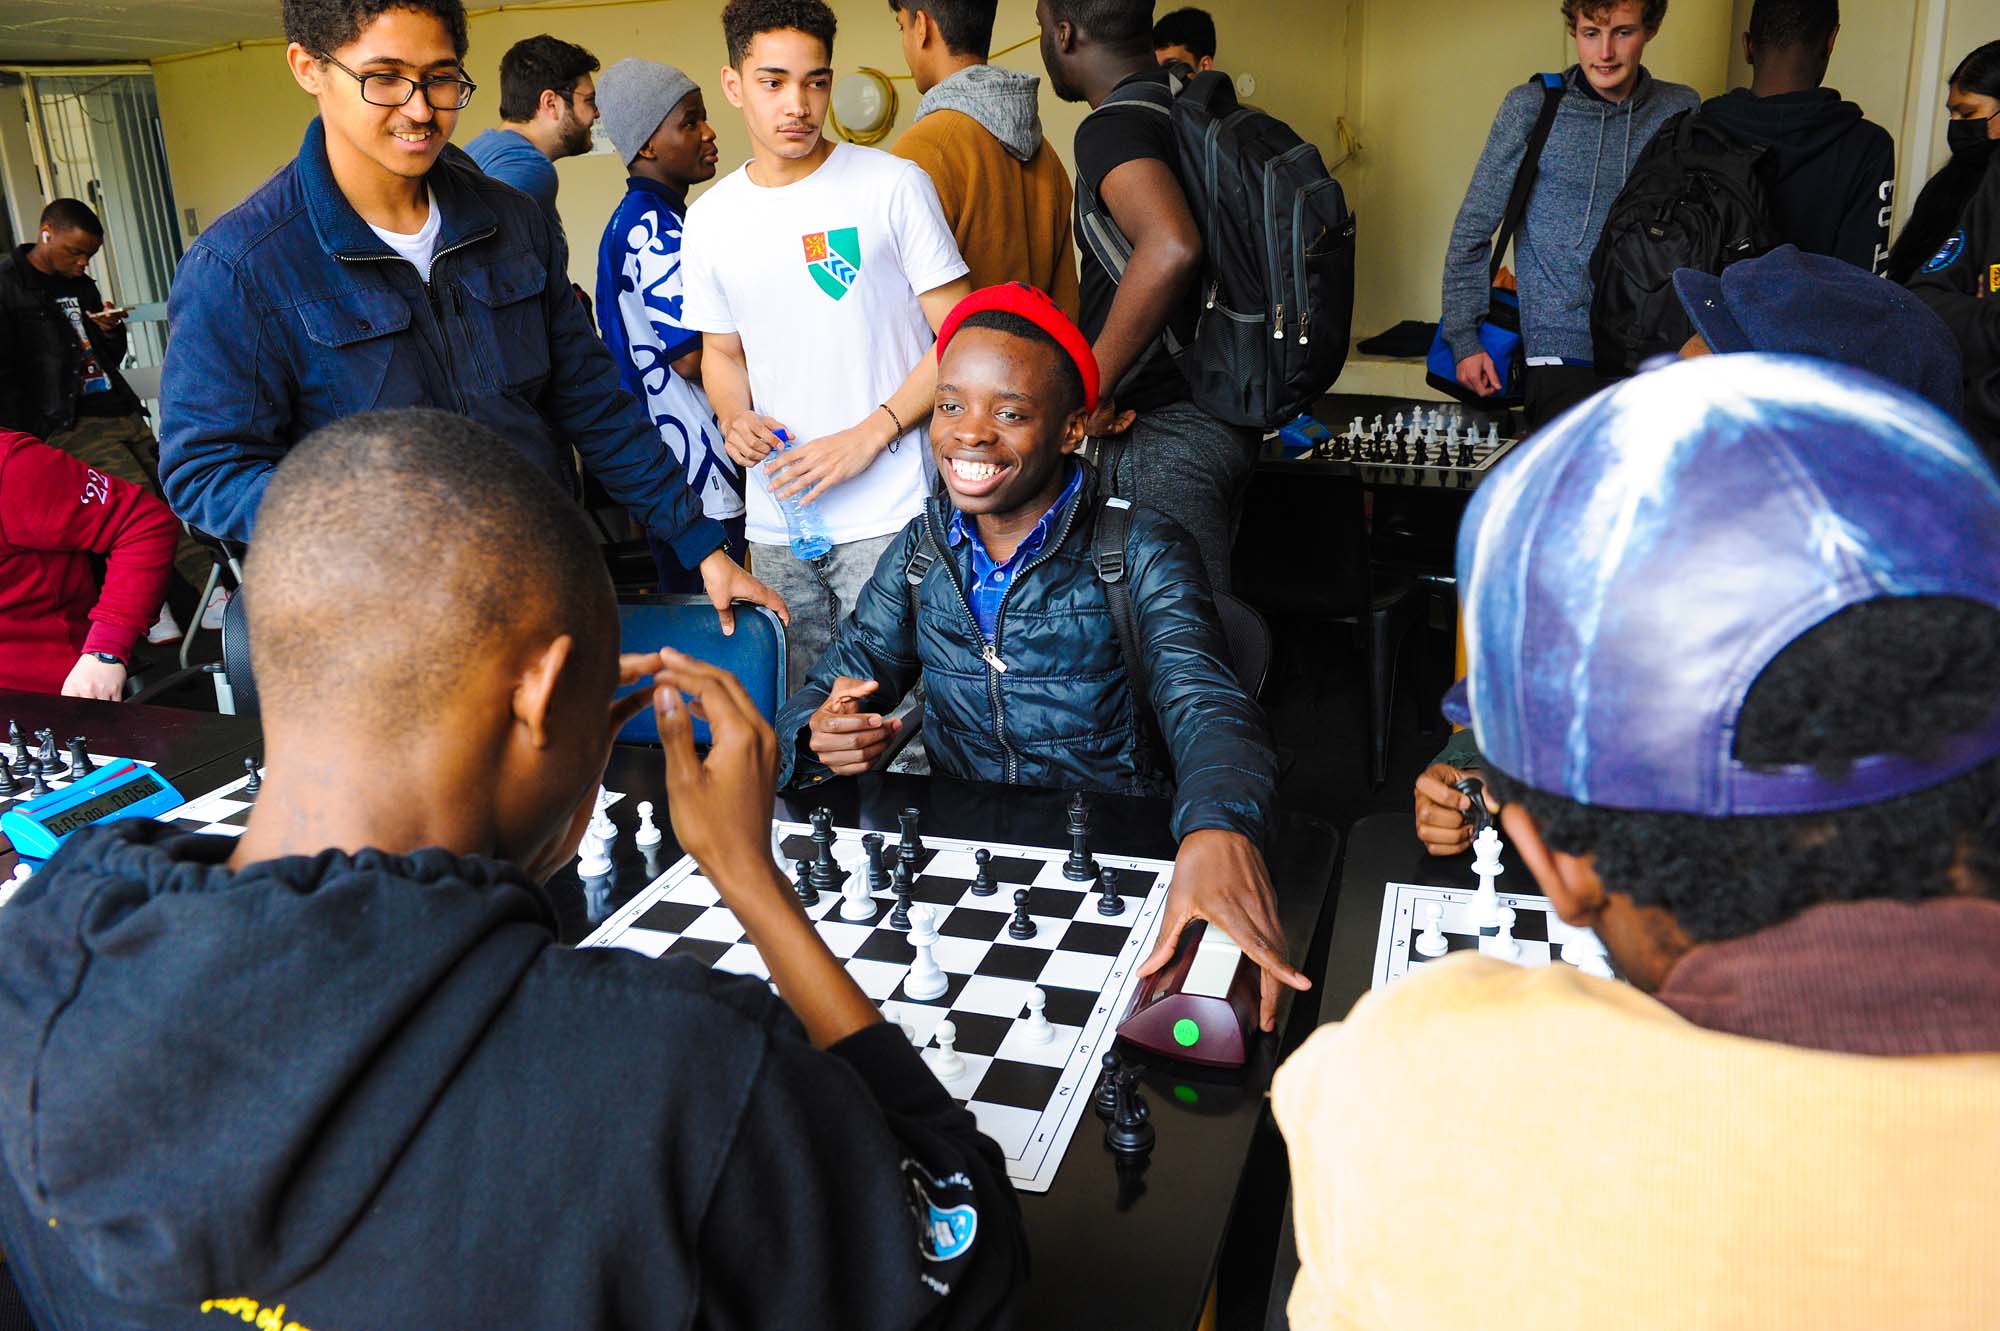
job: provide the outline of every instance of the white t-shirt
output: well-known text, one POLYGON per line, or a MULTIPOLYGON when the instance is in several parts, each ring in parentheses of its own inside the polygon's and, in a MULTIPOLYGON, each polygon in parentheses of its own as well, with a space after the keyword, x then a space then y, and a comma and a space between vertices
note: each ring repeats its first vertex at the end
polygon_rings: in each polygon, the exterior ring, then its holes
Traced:
MULTIPOLYGON (((743 342, 754 409, 784 425, 802 443, 857 425, 894 393, 935 340, 916 297, 967 274, 929 176, 915 164, 874 149, 838 143, 813 175, 786 186, 760 188, 741 167, 705 192, 687 211, 683 239, 684 326, 707 333, 737 333, 743 342)), ((859 474, 815 501, 836 544, 893 534, 921 510, 933 476, 925 417, 859 474)), ((749 472, 747 535, 758 543, 784 544, 786 528, 761 466, 749 472)))
POLYGON ((415 266, 424 282, 429 283, 431 268, 441 230, 441 209, 437 206, 434 198, 429 198, 427 216, 420 230, 414 234, 394 232, 368 223, 370 230, 382 241, 415 266))

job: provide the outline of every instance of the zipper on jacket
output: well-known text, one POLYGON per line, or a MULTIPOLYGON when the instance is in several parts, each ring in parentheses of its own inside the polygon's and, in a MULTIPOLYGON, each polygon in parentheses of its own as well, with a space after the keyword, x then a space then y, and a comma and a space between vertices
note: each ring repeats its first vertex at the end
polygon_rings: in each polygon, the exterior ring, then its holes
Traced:
POLYGON ((1003 702, 998 687, 998 676, 1006 671, 1005 665, 998 655, 996 645, 989 641, 979 624, 952 560, 936 536, 928 501, 923 512, 924 537, 939 554, 966 618, 966 623, 980 643, 981 655, 988 667, 986 678, 988 699, 997 738, 1005 756, 1008 782, 1015 781, 1018 770, 1018 757, 1005 739, 1003 702))
MULTIPOLYGON (((1060 551, 1074 523, 1076 510, 1084 500, 1080 487, 1064 516, 1063 524, 1054 541, 1047 545, 1018 572, 1003 594, 995 613, 993 647, 996 654, 1004 625, 1005 610, 1014 591, 1029 574, 1060 551)), ((1019 756, 1005 737, 1004 714, 999 708, 997 682, 989 672, 989 681, 993 683, 996 707, 996 733, 1007 756, 1007 780, 1009 784, 1018 783, 1020 772, 1019 756)))
MULTIPOLYGON (((459 415, 470 415, 468 406, 461 390, 438 297, 433 283, 419 277, 424 289, 447 380, 450 384, 455 409, 459 415)), ((433 252, 432 270, 435 275, 437 262, 446 256, 490 237, 494 232, 490 229, 433 252)), ((410 262, 399 255, 354 255, 336 254, 336 258, 348 263, 369 262, 410 262)), ((453 296, 455 310, 462 311, 455 288, 448 288, 453 296)))

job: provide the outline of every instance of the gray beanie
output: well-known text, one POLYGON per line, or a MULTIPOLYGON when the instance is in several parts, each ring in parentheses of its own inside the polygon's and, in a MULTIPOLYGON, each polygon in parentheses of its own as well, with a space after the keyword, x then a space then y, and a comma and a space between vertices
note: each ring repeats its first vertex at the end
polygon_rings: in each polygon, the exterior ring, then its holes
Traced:
POLYGON ((614 63, 599 76, 595 83, 598 109, 606 131, 622 162, 629 165, 678 103, 699 87, 689 76, 672 66, 629 56, 614 63))

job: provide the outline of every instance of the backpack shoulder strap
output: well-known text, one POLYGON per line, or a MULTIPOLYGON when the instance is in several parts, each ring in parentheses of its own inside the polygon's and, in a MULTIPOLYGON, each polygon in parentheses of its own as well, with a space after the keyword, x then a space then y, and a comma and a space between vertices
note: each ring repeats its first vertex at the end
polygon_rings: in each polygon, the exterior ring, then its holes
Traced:
POLYGON ((1522 161, 1516 175, 1493 248, 1488 283, 1496 281, 1506 252, 1523 218, 1539 169, 1539 159, 1550 135, 1559 106, 1567 90, 1563 76, 1558 73, 1539 73, 1532 82, 1540 83, 1543 91, 1543 101, 1525 146, 1522 161))
POLYGON ((912 546, 904 567, 905 594, 910 620, 913 625, 918 621, 920 609, 920 587, 938 557, 929 535, 929 522, 924 520, 918 541, 912 546))
POLYGON ((1135 724, 1135 753, 1141 773, 1158 770, 1152 755, 1159 750, 1155 742, 1157 722, 1152 709, 1149 674, 1128 576, 1128 544, 1131 504, 1122 498, 1107 496, 1102 502, 1093 536, 1091 557, 1097 576, 1103 585, 1133 697, 1135 724))

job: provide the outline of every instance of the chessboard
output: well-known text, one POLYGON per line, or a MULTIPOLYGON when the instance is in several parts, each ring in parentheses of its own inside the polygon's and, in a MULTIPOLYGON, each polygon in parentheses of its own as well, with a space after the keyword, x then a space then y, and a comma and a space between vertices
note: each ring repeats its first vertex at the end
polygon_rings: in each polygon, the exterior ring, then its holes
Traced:
MULTIPOLYGON (((1500 930, 1492 926, 1483 929, 1475 922, 1474 889, 1447 888, 1392 882, 1386 886, 1372 985, 1377 988, 1454 953, 1474 950, 1497 957, 1510 950, 1498 942, 1500 930), (1428 905, 1439 905, 1438 927, 1446 948, 1435 957, 1423 955, 1415 943, 1428 925, 1428 905)), ((1516 947, 1506 959, 1523 966, 1567 965, 1607 978, 1611 976, 1602 943, 1591 930, 1577 928, 1562 921, 1547 898, 1538 894, 1496 893, 1498 905, 1513 912, 1511 935, 1516 947)))
MULTIPOLYGON (((20 751, 12 748, 0 751, 0 764, 6 764, 13 779, 8 790, 0 795, 0 812, 38 797, 24 763, 16 764, 11 758, 20 751)), ((68 748, 58 748, 57 756, 62 768, 60 772, 44 774, 43 781, 51 792, 71 785, 75 753, 68 748)), ((129 761, 119 757, 86 751, 91 771, 106 764, 129 761)), ((29 752, 40 753, 41 749, 31 746, 29 752)))
MULTIPOLYGON (((1120 912, 1100 913, 1100 885, 1066 879, 1064 850, 922 836, 912 871, 910 901, 933 907, 933 959, 944 972, 945 992, 932 1000, 912 999, 905 987, 918 956, 908 933, 892 927, 892 897, 886 891, 868 894, 869 918, 843 919, 841 890, 822 891, 806 911, 828 946, 889 1020, 900 1024, 953 1097, 968 1107, 984 1132, 1002 1147, 1014 1186, 1025 1191, 1047 1191, 1094 1090, 1102 1061, 1137 982, 1135 971, 1157 927, 1174 868, 1170 862, 1094 853, 1095 865, 1113 871, 1120 912), (986 894, 973 892, 981 849, 993 888, 986 894), (1034 923, 1033 937, 1018 939, 1009 927, 1022 911, 1034 923), (1038 1041, 1032 1033, 1039 990, 1040 1018, 1054 1028, 1038 1041), (944 1048, 939 1033, 948 1020, 956 1034, 944 1048)), ((655 956, 687 957, 714 968, 768 979, 768 971, 736 919, 690 858, 683 858, 606 919, 580 946, 618 946, 655 956)), ((862 830, 834 828, 832 850, 839 885, 866 869, 862 830)), ((816 859, 808 824, 775 822, 774 852, 782 865, 816 859)))
POLYGON ((1339 461, 1366 466, 1421 469, 1468 475, 1484 473, 1509 452, 1520 440, 1500 437, 1493 424, 1482 434, 1476 425, 1466 426, 1457 413, 1447 419, 1442 411, 1432 409, 1427 416, 1418 410, 1407 425, 1400 413, 1386 426, 1380 416, 1366 424, 1356 416, 1345 431, 1319 441, 1303 455, 1315 461, 1339 461))

